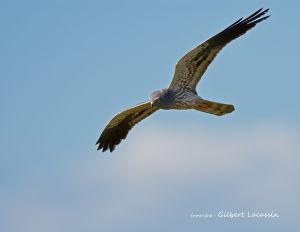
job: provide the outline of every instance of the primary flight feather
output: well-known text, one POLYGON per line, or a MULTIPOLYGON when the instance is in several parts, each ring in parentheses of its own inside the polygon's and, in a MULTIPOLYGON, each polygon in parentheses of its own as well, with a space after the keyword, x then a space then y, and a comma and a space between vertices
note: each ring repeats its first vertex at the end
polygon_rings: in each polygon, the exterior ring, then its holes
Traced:
POLYGON ((169 87, 154 92, 150 95, 149 100, 122 111, 113 117, 104 129, 99 138, 96 144, 99 150, 105 151, 109 149, 112 152, 122 139, 125 139, 130 129, 139 122, 159 109, 194 109, 219 116, 232 112, 234 109, 234 105, 220 103, 206 100, 197 95, 196 86, 209 65, 213 60, 221 49, 233 40, 244 34, 258 23, 270 17, 265 15, 269 9, 264 10, 262 8, 245 18, 241 18, 219 33, 199 45, 184 56, 177 62, 174 75, 171 83, 169 87))

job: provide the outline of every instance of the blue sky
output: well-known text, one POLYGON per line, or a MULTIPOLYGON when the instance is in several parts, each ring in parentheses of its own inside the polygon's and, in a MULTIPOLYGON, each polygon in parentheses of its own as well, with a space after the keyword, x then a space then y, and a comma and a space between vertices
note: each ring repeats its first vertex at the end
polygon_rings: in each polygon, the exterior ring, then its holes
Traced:
POLYGON ((279 231, 288 228, 292 231, 299 226, 297 211, 299 189, 299 115, 299 92, 298 61, 300 32, 298 11, 300 4, 296 1, 288 1, 283 4, 267 1, 164 1, 12 1, 0 2, 1 41, 0 46, 0 103, 1 107, 0 122, 0 181, 1 185, 0 204, 1 231, 139 231, 177 231, 222 230, 264 231, 268 230, 279 231), (224 48, 209 68, 197 88, 199 95, 207 99, 234 104, 236 111, 225 117, 216 117, 195 111, 160 111, 134 128, 126 140, 111 154, 98 153, 94 145, 103 127, 114 114, 124 108, 146 100, 152 91, 165 87, 170 83, 176 61, 189 50, 204 40, 223 29, 239 18, 250 14, 261 7, 269 7, 271 17, 240 38, 224 48), (281 215, 279 219, 190 219, 190 213, 215 213, 222 210, 239 211, 277 212, 281 215))

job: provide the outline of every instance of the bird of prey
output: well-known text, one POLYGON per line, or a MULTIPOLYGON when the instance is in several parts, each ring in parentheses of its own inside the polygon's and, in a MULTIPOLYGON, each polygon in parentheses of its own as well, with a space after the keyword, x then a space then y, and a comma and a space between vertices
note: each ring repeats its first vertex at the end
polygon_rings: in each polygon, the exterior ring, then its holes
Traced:
POLYGON ((139 122, 155 112, 159 109, 193 109, 215 115, 220 116, 230 113, 234 110, 234 106, 229 104, 224 104, 203 99, 196 93, 196 86, 209 65, 213 60, 221 49, 233 40, 244 34, 258 23, 270 17, 264 15, 270 10, 261 8, 246 18, 241 18, 219 33, 200 44, 185 55, 177 62, 173 78, 169 87, 154 92, 150 95, 149 100, 122 111, 114 116, 104 129, 97 142, 98 149, 104 152, 109 149, 111 153, 123 138, 125 139, 130 129, 139 122))

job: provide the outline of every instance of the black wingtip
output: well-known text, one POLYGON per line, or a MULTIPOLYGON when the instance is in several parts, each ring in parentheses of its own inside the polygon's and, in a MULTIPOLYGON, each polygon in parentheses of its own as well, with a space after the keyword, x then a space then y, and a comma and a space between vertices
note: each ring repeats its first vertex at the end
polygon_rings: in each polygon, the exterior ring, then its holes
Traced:
POLYGON ((112 146, 110 146, 109 149, 110 152, 113 152, 115 149, 116 145, 112 146))
MULTIPOLYGON (((99 147, 97 147, 97 151, 99 150, 103 152, 103 153, 108 150, 111 152, 113 152, 115 150, 116 146, 116 144, 103 144, 105 143, 101 142, 101 138, 99 138, 95 145, 99 147)), ((119 144, 118 142, 117 144, 119 144)))
POLYGON ((99 147, 97 147, 97 151, 100 150, 101 151, 102 149, 102 152, 106 152, 104 151, 108 150, 103 148, 103 144, 101 144, 100 138, 99 138, 95 145, 99 147))
POLYGON ((265 9, 264 8, 260 8, 260 9, 256 11, 247 17, 245 18, 241 18, 232 24, 227 28, 223 31, 230 31, 239 29, 239 31, 243 31, 240 29, 244 29, 244 32, 252 28, 257 24, 262 21, 270 17, 270 15, 265 16, 265 15, 269 10, 269 8, 265 9))
POLYGON ((269 10, 269 8, 264 10, 262 9, 264 8, 261 8, 246 18, 241 22, 246 23, 256 23, 263 20, 264 18, 265 20, 267 16, 262 18, 259 18, 266 14, 269 10))
POLYGON ((111 144, 105 145, 101 144, 100 141, 97 141, 96 145, 95 143, 96 147, 98 144, 97 151, 99 150, 103 152, 107 151, 108 149, 111 153, 112 152, 115 150, 117 144, 118 144, 120 143, 115 144, 111 144))
POLYGON ((102 148, 99 144, 98 146, 99 143, 94 144, 97 146, 98 144, 97 151, 102 149, 102 148))

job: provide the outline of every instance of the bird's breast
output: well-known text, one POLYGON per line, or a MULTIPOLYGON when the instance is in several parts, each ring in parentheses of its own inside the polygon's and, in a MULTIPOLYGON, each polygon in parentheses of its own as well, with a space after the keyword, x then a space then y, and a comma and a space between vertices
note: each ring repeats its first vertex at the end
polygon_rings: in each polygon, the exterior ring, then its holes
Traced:
POLYGON ((197 97, 197 96, 194 92, 190 91, 177 91, 174 98, 174 109, 189 109, 193 108, 193 103, 197 97))

